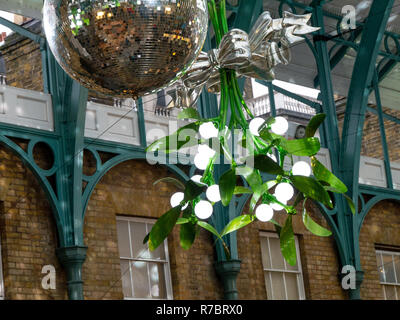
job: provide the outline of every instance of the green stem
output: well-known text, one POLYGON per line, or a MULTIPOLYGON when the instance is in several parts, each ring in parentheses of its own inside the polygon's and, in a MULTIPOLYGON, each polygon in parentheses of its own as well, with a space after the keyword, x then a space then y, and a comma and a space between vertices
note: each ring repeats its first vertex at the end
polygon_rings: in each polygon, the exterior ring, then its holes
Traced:
POLYGON ((234 91, 234 85, 232 81, 234 77, 235 79, 234 71, 229 71, 227 72, 228 76, 228 83, 230 95, 231 106, 232 112, 236 117, 236 119, 240 125, 243 129, 248 129, 248 124, 240 107, 240 103, 237 98, 234 91))
POLYGON ((221 90, 220 111, 220 117, 221 121, 220 122, 220 126, 219 131, 224 130, 227 120, 227 115, 229 99, 229 95, 228 88, 226 71, 225 70, 221 70, 221 90))
POLYGON ((246 113, 253 119, 254 119, 254 115, 252 113, 245 102, 245 101, 240 91, 239 85, 237 79, 235 79, 234 83, 234 87, 235 93, 237 97, 237 98, 240 102, 241 106, 245 109, 246 113))
POLYGON ((210 16, 211 21, 214 29, 216 39, 217 47, 221 41, 222 37, 221 30, 217 13, 216 5, 214 0, 208 0, 208 9, 210 16))
POLYGON ((219 18, 219 24, 221 28, 222 34, 223 35, 225 35, 228 31, 228 25, 226 17, 226 0, 222 0, 218 3, 217 10, 217 14, 219 18))

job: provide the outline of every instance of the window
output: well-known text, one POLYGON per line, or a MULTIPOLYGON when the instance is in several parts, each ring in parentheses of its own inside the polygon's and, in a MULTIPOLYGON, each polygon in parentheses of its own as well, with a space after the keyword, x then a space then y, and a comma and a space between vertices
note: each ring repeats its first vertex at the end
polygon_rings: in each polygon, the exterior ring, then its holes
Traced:
POLYGON ((305 299, 303 278, 302 273, 299 251, 298 241, 297 237, 295 237, 297 257, 297 266, 291 266, 287 264, 281 253, 279 238, 275 233, 260 233, 262 259, 263 263, 264 275, 267 294, 269 300, 301 300, 305 299))
POLYGON ((155 221, 145 219, 121 217, 117 217, 117 224, 118 242, 121 268, 123 292, 125 299, 172 299, 172 292, 170 270, 167 241, 156 250, 152 252, 148 249, 148 245, 143 245, 143 240, 151 229, 155 221))
POLYGON ((376 250, 377 264, 384 297, 385 300, 400 300, 400 252, 389 251, 383 250, 376 250))
POLYGON ((1 242, 0 245, 0 300, 3 300, 4 298, 4 285, 3 281, 2 264, 1 247, 1 242))

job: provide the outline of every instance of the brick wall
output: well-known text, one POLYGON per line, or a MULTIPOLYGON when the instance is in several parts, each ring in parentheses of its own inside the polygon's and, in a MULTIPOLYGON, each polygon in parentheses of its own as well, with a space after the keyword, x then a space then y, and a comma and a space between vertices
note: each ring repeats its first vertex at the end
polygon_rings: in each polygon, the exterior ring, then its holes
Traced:
MULTIPOLYGON (((364 127, 364 132, 362 148, 362 155, 363 155, 380 159, 384 160, 383 149, 381 139, 380 131, 379 120, 378 116, 368 111, 364 127)), ((395 162, 400 162, 400 142, 399 138, 400 132, 400 124, 388 120, 384 120, 385 131, 390 160, 390 161, 395 162)), ((398 118, 400 118, 400 111, 385 108, 382 110, 386 113, 398 118)))
MULTIPOLYGON (((0 199, 2 203, 0 214, 0 227, 5 284, 6 299, 63 299, 67 297, 64 273, 55 256, 56 240, 55 224, 44 194, 30 171, 9 151, 0 146, 0 199), (41 268, 48 264, 55 265, 57 272, 57 290, 43 290, 41 286, 41 268)), ((145 162, 131 160, 116 166, 98 184, 89 203, 85 221, 85 243, 88 247, 87 258, 83 268, 84 294, 86 299, 122 299, 121 276, 116 229, 116 215, 157 218, 169 208, 169 196, 176 190, 167 184, 152 185, 155 180, 168 175, 167 169, 149 165, 145 162)), ((215 257, 211 235, 202 230, 193 247, 188 251, 181 249, 179 243, 179 228, 168 238, 174 299, 220 299, 223 295, 221 283, 213 268, 215 257)), ((335 245, 332 238, 316 237, 304 229, 300 215, 294 218, 294 230, 299 238, 303 272, 307 299, 346 299, 338 281, 338 263, 335 245)), ((377 269, 374 247, 375 243, 400 246, 400 223, 399 206, 392 202, 385 202, 377 205, 367 217, 360 239, 361 252, 365 278, 362 288, 362 298, 381 299, 382 295, 377 269)), ((259 231, 274 231, 271 224, 258 222, 238 232, 238 246, 239 256, 242 261, 242 268, 238 278, 239 299, 267 299, 262 267, 259 231)), ((309 204, 308 210, 316 221, 326 226, 324 220, 313 205, 309 204)), ((44 162, 47 150, 36 150, 38 162, 44 162)), ((276 220, 283 222, 284 215, 276 214, 276 220)))
POLYGON ((43 91, 42 71, 41 62, 41 54, 39 49, 39 45, 28 39, 24 39, 12 44, 6 43, 4 46, 0 47, 0 51, 4 58, 6 69, 7 85, 15 87, 39 91, 43 91))
MULTIPOLYGON (((55 225, 46 198, 34 176, 12 153, 0 145, 0 228, 6 295, 6 299, 63 299, 67 297, 64 272, 55 257, 56 237, 55 225), (46 264, 55 265, 57 272, 57 290, 43 290, 41 286, 41 268, 46 264)), ((90 200, 85 219, 84 240, 88 247, 87 258, 83 268, 84 294, 86 299, 122 299, 121 276, 116 230, 116 215, 157 218, 169 208, 169 197, 175 191, 171 186, 160 184, 156 187, 152 185, 155 180, 168 175, 166 169, 149 165, 142 161, 128 161, 113 168, 98 184, 90 200)), ((186 252, 179 246, 179 227, 168 238, 174 299, 220 299, 223 295, 221 284, 213 268, 215 257, 211 235, 202 229, 192 249, 186 252)), ((339 266, 334 241, 330 238, 316 237, 305 229, 298 215, 294 220, 294 230, 299 239, 304 279, 307 299, 346 299, 337 277, 339 266)), ((386 201, 375 206, 367 216, 360 238, 361 255, 365 278, 361 293, 364 299, 382 299, 374 250, 377 243, 400 247, 400 207, 397 203, 386 201)), ((267 299, 262 267, 259 231, 274 231, 271 224, 257 222, 238 232, 238 252, 243 265, 238 278, 239 299, 267 299)), ((42 91, 40 53, 37 46, 30 41, 21 38, 12 45, 0 49, 5 57, 8 71, 7 77, 9 85, 42 91)), ((362 154, 380 157, 377 146, 381 143, 377 136, 379 131, 372 117, 366 119, 366 136, 362 154)), ((387 126, 388 141, 392 147, 391 158, 400 159, 400 150, 397 127, 387 126)), ((309 211, 316 221, 326 227, 326 223, 316 208, 310 204, 309 211)), ((44 165, 48 158, 46 149, 39 149, 35 153, 38 162, 44 165)), ((85 173, 93 172, 93 162, 85 158, 85 173)), ((278 213, 276 220, 283 222, 278 213)))
POLYGON ((33 175, 19 159, 1 145, 0 150, 0 228, 5 294, 5 299, 66 299, 66 282, 64 272, 59 264, 55 255, 55 249, 57 245, 56 233, 51 211, 44 193, 33 175), (43 265, 53 265, 56 269, 56 290, 42 290, 41 279, 45 275, 41 273, 43 265))
MULTIPOLYGON (((367 111, 364 124, 362 143, 361 151, 361 155, 383 160, 384 158, 381 136, 380 131, 379 119, 376 114, 367 111)), ((384 119, 384 124, 389 156, 391 162, 400 162, 400 139, 398 138, 400 133, 400 124, 384 119)), ((383 108, 383 112, 400 119, 400 111, 387 108, 383 108)), ((341 133, 344 119, 344 113, 340 113, 338 117, 340 134, 341 133)))

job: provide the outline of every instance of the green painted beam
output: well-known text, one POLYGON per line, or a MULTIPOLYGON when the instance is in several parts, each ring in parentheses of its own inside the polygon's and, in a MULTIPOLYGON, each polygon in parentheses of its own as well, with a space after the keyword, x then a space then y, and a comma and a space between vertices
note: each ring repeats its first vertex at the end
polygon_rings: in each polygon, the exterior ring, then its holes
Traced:
POLYGON ((0 17, 0 24, 23 36, 24 36, 35 42, 40 44, 44 39, 40 34, 36 34, 2 17, 0 17))
MULTIPOLYGON (((400 125, 400 119, 393 116, 384 112, 382 112, 383 117, 388 120, 396 123, 400 125)), ((378 115, 378 111, 377 110, 373 108, 368 106, 367 108, 367 112, 368 111, 377 115, 378 115)))
MULTIPOLYGON (((347 53, 350 47, 342 45, 330 60, 330 69, 333 70, 342 60, 347 53)), ((361 35, 362 31, 362 27, 358 27, 358 28, 352 31, 352 35, 353 39, 357 39, 357 37, 361 35)), ((314 88, 317 88, 319 85, 319 76, 317 75, 314 79, 314 88)))
POLYGON ((389 154, 387 142, 382 108, 381 101, 379 86, 379 82, 377 72, 375 72, 373 79, 373 85, 376 103, 378 114, 379 126, 384 157, 384 162, 387 185, 388 189, 393 189, 393 180, 391 171, 391 167, 389 154))
MULTIPOLYGON (((347 186, 349 190, 348 195, 352 197, 356 208, 356 212, 359 212, 358 204, 359 190, 359 184, 358 180, 359 174, 362 137, 365 115, 368 99, 370 92, 370 86, 375 70, 375 65, 384 33, 390 14, 394 0, 374 0, 370 9, 370 13, 364 28, 364 30, 355 64, 349 90, 342 134, 342 142, 340 152, 340 176, 342 180, 347 186)), ((344 220, 347 226, 347 242, 351 245, 352 265, 355 267, 358 274, 362 275, 362 271, 360 258, 359 237, 359 232, 360 228, 357 215, 353 216, 348 207, 344 214, 344 220)), ((358 281, 356 290, 349 290, 350 299, 360 299, 360 287, 362 279, 360 275, 360 281, 358 281)))

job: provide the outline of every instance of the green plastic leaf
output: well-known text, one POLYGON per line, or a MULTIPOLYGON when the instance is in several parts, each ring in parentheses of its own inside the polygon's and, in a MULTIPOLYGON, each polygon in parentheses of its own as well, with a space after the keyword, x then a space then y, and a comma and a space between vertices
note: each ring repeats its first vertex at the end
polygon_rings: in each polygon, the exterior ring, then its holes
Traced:
POLYGON ((250 212, 252 213, 258 201, 261 197, 264 192, 265 192, 262 183, 262 179, 260 174, 258 170, 255 170, 249 167, 241 167, 237 168, 237 173, 241 175, 245 178, 247 182, 250 186, 253 191, 253 196, 250 202, 250 212))
POLYGON ((288 264, 292 266, 295 266, 297 262, 296 251, 295 241, 294 234, 292 226, 292 217, 293 216, 289 215, 286 220, 284 225, 281 230, 280 235, 280 246, 282 254, 288 264))
POLYGON ((289 154, 299 156, 312 156, 316 154, 317 154, 321 147, 320 142, 318 138, 312 138, 297 139, 291 140, 287 140, 283 138, 281 138, 280 145, 283 149, 289 153, 289 154))
POLYGON ((190 249, 194 242, 196 237, 196 225, 195 225, 191 223, 185 223, 187 224, 182 224, 180 228, 180 243, 182 248, 186 250, 190 249))
POLYGON ((333 233, 332 232, 321 226, 314 221, 307 213, 305 209, 303 209, 303 214, 302 219, 303 217, 303 222, 306 228, 312 233, 318 236, 325 237, 329 236, 333 233))
POLYGON ((236 169, 236 174, 238 175, 242 175, 245 179, 252 189, 253 191, 258 188, 261 188, 261 186, 263 182, 260 173, 252 168, 248 167, 239 167, 237 168, 236 169))
POLYGON ((290 179, 295 187, 301 192, 305 194, 305 196, 313 199, 322 203, 329 208, 333 208, 332 201, 328 193, 324 188, 318 181, 311 177, 299 176, 291 176, 290 179))
POLYGON ((177 222, 175 223, 178 225, 180 225, 185 224, 190 222, 190 220, 186 218, 178 218, 177 222))
POLYGON ((318 161, 316 157, 311 157, 311 164, 313 172, 314 175, 317 180, 323 181, 329 184, 333 189, 332 191, 334 191, 342 193, 346 193, 348 190, 345 184, 341 181, 325 167, 322 163, 318 161))
POLYGON ((233 196, 236 185, 236 175, 234 170, 232 169, 231 169, 227 171, 220 177, 219 184, 220 192, 222 204, 225 206, 228 206, 233 196))
POLYGON ((236 186, 234 190, 234 194, 236 195, 241 194, 251 194, 254 192, 248 188, 241 186, 236 186))
POLYGON ((153 251, 164 241, 171 232, 177 221, 181 211, 181 205, 173 208, 166 213, 157 220, 149 234, 149 250, 153 251))
POLYGON ((353 214, 353 216, 356 212, 355 205, 353 201, 348 195, 344 194, 345 199, 346 199, 351 210, 353 214))
POLYGON ((277 180, 272 180, 265 182, 262 187, 264 188, 262 189, 266 192, 270 189, 272 188, 278 183, 277 180))
POLYGON ((187 108, 183 110, 178 114, 177 118, 182 120, 183 119, 200 119, 200 116, 197 110, 193 108, 187 108))
POLYGON ((319 151, 321 147, 319 139, 311 137, 307 138, 301 139, 288 140, 281 136, 268 131, 266 128, 265 128, 260 131, 260 137, 267 142, 274 145, 279 146, 285 150, 288 154, 300 156, 310 156, 315 155, 319 151))
POLYGON ((283 175, 284 173, 283 169, 279 166, 276 162, 266 155, 261 154, 254 157, 254 168, 267 173, 277 175, 283 175))
POLYGON ((184 193, 184 201, 186 202, 194 200, 197 197, 203 192, 204 188, 205 187, 198 184, 191 180, 189 180, 186 184, 185 190, 184 193))
POLYGON ((153 185, 156 185, 161 182, 165 182, 174 184, 175 186, 181 190, 183 190, 185 189, 185 185, 180 181, 177 179, 170 177, 164 177, 166 178, 162 178, 154 182, 153 185))
POLYGON ((294 202, 292 206, 295 207, 302 201, 305 200, 304 194, 300 192, 299 192, 296 197, 294 202))
POLYGON ((281 234, 282 227, 278 222, 273 219, 272 218, 269 222, 273 223, 276 231, 279 237, 280 237, 280 232, 281 234))
POLYGON ((306 128, 306 137, 314 137, 315 134, 318 129, 323 122, 325 120, 326 116, 325 114, 317 114, 311 119, 306 128))
POLYGON ((217 238, 222 240, 222 238, 221 236, 215 228, 211 225, 203 221, 198 221, 198 225, 203 228, 215 235, 217 238))
POLYGON ((238 230, 246 226, 255 220, 253 215, 242 215, 238 217, 237 217, 229 222, 225 227, 221 233, 221 237, 238 230))
POLYGON ((199 128, 200 122, 195 122, 187 125, 181 128, 171 135, 160 139, 154 142, 146 148, 146 152, 164 151, 165 153, 169 153, 174 152, 178 150, 184 146, 186 147, 195 146, 199 144, 199 140, 195 137, 197 133, 199 128), (184 140, 182 140, 182 133, 191 133, 186 136, 184 140))

